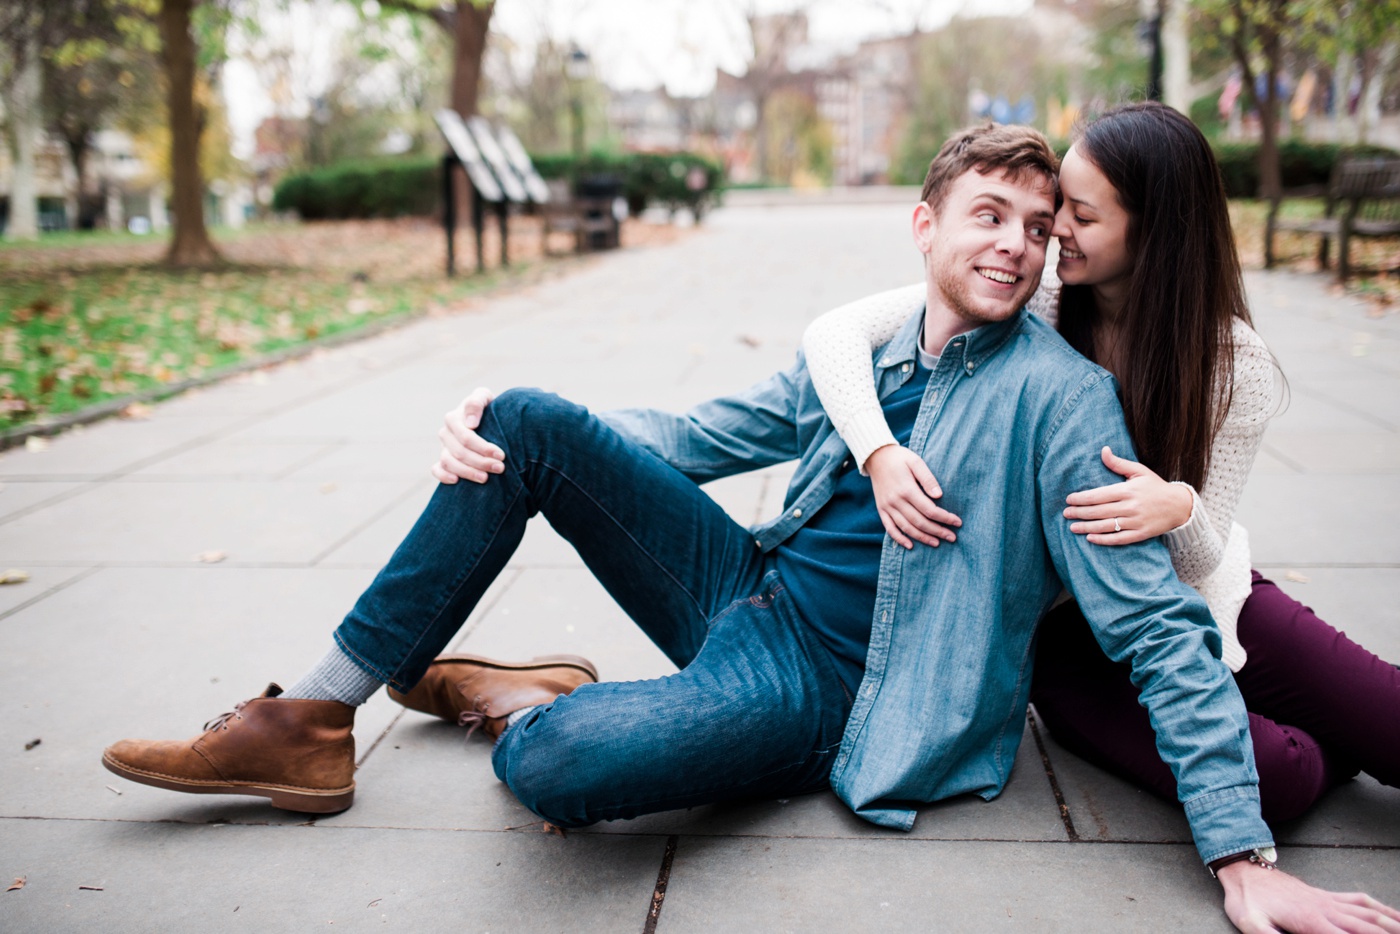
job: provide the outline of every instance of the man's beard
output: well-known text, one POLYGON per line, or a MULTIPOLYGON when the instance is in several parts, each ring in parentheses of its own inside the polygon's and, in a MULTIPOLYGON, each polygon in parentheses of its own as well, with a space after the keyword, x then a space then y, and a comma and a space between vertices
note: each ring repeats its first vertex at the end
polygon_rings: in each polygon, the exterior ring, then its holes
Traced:
POLYGON ((1039 285, 1040 277, 1026 278, 1016 300, 1009 310, 993 312, 984 307, 985 303, 980 302, 970 293, 970 284, 966 278, 953 274, 950 261, 941 267, 933 270, 935 287, 948 308, 964 320, 977 326, 1005 320, 1021 308, 1029 299, 1039 285))

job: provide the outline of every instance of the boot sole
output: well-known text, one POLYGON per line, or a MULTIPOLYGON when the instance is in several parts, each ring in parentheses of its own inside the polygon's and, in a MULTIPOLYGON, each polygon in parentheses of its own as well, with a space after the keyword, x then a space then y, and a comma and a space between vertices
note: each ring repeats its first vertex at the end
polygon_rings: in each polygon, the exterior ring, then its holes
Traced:
POLYGON ((104 753, 103 766, 118 776, 134 782, 173 791, 195 794, 225 794, 267 797, 273 807, 293 812, 321 814, 339 813, 352 806, 355 786, 353 782, 344 788, 325 791, 248 783, 223 783, 194 781, 142 770, 125 764, 104 753))
POLYGON ((531 670, 556 667, 572 667, 587 673, 596 684, 598 678, 596 667, 587 659, 576 655, 562 654, 538 656, 528 661, 520 662, 503 661, 470 654, 447 654, 436 657, 433 662, 467 662, 479 664, 485 667, 512 670, 531 670))

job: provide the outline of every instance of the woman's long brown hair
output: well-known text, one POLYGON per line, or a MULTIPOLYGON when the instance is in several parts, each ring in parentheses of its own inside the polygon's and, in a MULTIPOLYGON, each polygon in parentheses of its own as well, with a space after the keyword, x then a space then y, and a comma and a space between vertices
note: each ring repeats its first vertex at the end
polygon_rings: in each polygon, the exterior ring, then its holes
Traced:
MULTIPOLYGON (((1131 218, 1128 235, 1134 265, 1121 322, 1124 362, 1119 377, 1125 419, 1140 461, 1164 478, 1202 486, 1210 467, 1210 447, 1227 414, 1233 390, 1235 343, 1232 334, 1232 319, 1250 320, 1221 174, 1207 141, 1189 119, 1159 103, 1142 103, 1114 108, 1089 124, 1075 143, 1076 151, 1105 174, 1131 218)), ((1094 360, 1093 330, 1099 318, 1090 286, 1062 287, 1058 328, 1071 345, 1094 360)))

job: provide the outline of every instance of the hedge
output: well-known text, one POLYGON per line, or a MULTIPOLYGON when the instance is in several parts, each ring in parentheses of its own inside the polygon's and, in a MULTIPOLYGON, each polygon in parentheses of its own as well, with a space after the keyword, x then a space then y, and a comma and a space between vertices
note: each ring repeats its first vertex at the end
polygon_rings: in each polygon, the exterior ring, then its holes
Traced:
MULTIPOLYGON (((1372 145, 1343 146, 1333 143, 1319 143, 1288 139, 1279 142, 1280 169, 1283 188, 1291 188, 1326 184, 1334 164, 1341 155, 1358 157, 1381 156, 1395 157, 1395 151, 1372 145)), ((1232 198, 1258 198, 1260 182, 1258 159, 1259 144, 1255 142, 1241 143, 1214 142, 1213 148, 1222 172, 1227 195, 1232 198)))
MULTIPOLYGON (((275 188, 273 208, 279 211, 295 210, 305 220, 432 215, 437 211, 440 198, 440 161, 429 157, 345 163, 288 175, 275 188)), ((613 176, 620 179, 631 211, 638 214, 651 203, 659 203, 674 211, 685 206, 699 217, 718 200, 722 174, 719 164, 692 153, 658 154, 615 154, 593 153, 578 161, 572 155, 546 155, 531 157, 542 177, 575 179, 592 176, 613 176), (687 182, 695 169, 703 176, 703 186, 694 189, 687 182)))
POLYGON ((414 216, 431 215, 436 211, 440 196, 440 161, 432 158, 410 158, 341 163, 287 176, 276 186, 273 202, 274 211, 295 210, 304 220, 414 216))

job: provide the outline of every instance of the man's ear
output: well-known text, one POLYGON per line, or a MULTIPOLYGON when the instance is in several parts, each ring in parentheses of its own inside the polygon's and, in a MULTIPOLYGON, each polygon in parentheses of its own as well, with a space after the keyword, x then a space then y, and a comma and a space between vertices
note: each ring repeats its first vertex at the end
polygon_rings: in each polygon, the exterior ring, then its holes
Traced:
POLYGON ((912 220, 912 227, 913 239, 916 247, 923 255, 928 255, 931 250, 938 220, 932 208, 924 201, 919 201, 914 210, 912 220))

